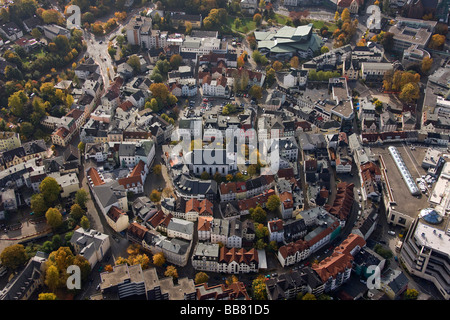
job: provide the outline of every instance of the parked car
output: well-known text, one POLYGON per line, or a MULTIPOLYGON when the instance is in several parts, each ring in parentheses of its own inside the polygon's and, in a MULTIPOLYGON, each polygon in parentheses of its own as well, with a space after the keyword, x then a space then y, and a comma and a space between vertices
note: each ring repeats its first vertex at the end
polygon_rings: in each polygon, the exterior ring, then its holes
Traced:
POLYGON ((390 230, 389 229, 388 234, 391 235, 395 236, 396 233, 394 231, 390 230))

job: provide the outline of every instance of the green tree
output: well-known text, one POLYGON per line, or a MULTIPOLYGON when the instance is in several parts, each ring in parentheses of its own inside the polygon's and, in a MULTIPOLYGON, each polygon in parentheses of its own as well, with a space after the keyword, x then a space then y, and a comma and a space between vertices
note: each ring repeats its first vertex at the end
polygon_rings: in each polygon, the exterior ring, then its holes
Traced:
POLYGON ((51 177, 47 177, 40 183, 39 187, 40 191, 43 195, 46 203, 50 206, 54 204, 59 197, 61 189, 60 185, 57 182, 55 178, 51 177))
POLYGON ((303 295, 302 300, 317 300, 315 296, 316 295, 314 295, 310 293, 307 293, 303 295))
POLYGON ((140 72, 141 70, 141 65, 139 57, 137 55, 133 55, 127 60, 127 64, 128 64, 132 67, 135 72, 140 72))
POLYGON ((87 191, 83 189, 78 189, 75 195, 75 203, 76 203, 82 208, 86 208, 86 204, 89 199, 89 195, 87 191))
POLYGON ((23 115, 24 109, 24 105, 29 101, 28 97, 23 90, 21 90, 14 92, 8 99, 8 106, 11 110, 12 114, 18 117, 22 117, 23 115))
POLYGON ((85 150, 85 143, 81 141, 78 145, 78 149, 80 152, 80 154, 84 154, 85 150))
POLYGON ((266 287, 265 278, 263 275, 259 275, 256 279, 253 280, 252 285, 253 299, 256 300, 267 300, 267 294, 266 287))
POLYGON ((416 300, 419 294, 419 292, 415 289, 407 289, 404 295, 405 300, 416 300))
POLYGON ((433 59, 428 57, 424 57, 421 64, 421 68, 422 72, 427 73, 431 68, 433 63, 433 59))
POLYGON ((255 22, 257 26, 260 26, 262 21, 262 17, 261 14, 257 13, 253 16, 253 21, 255 22))
POLYGON ((322 46, 321 51, 320 49, 321 53, 322 54, 329 52, 329 48, 326 46, 322 46))
POLYGON ((46 213, 45 215, 47 223, 48 224, 54 229, 58 228, 62 223, 62 215, 58 209, 54 208, 49 208, 46 213))
POLYGON ((55 265, 50 265, 46 271, 45 280, 44 282, 50 290, 54 293, 60 285, 60 275, 58 269, 55 265))
POLYGON ((3 265, 9 269, 13 271, 24 265, 27 261, 28 259, 25 248, 22 244, 15 244, 5 248, 0 255, 0 259, 3 265))
POLYGON ((38 300, 57 300, 57 298, 55 294, 53 293, 40 293, 38 296, 38 300))
POLYGON ((43 194, 39 193, 37 194, 33 194, 31 198, 31 208, 36 215, 43 215, 48 210, 48 206, 45 201, 43 194))
POLYGON ((281 203, 280 198, 276 195, 270 195, 268 199, 266 204, 266 208, 271 211, 274 211, 278 209, 281 203))
POLYGON ((263 91, 261 86, 257 85, 253 85, 250 89, 249 91, 249 95, 254 98, 257 99, 261 99, 263 95, 263 91))
POLYGON ((256 208, 251 208, 249 211, 251 217, 254 221, 262 223, 265 222, 267 215, 265 211, 262 207, 258 205, 256 208))
POLYGON ((210 179, 210 176, 208 172, 204 171, 203 171, 201 175, 200 174, 200 178, 203 180, 207 180, 210 179))
POLYGON ((80 222, 80 226, 85 230, 89 230, 90 228, 90 223, 88 218, 86 217, 88 216, 83 215, 81 218, 80 222))
POLYGON ((420 90, 418 84, 416 83, 407 83, 402 89, 399 95, 399 98, 404 101, 408 103, 410 103, 418 99, 420 94, 420 90))
POLYGON ((85 212, 84 211, 78 203, 76 203, 71 206, 70 214, 72 218, 76 221, 78 221, 81 219, 85 212))
POLYGON ((175 54, 171 56, 170 61, 170 65, 172 69, 178 69, 178 67, 182 64, 183 60, 180 54, 175 54))
POLYGON ((154 189, 151 193, 150 195, 150 199, 151 201, 156 203, 160 202, 161 198, 161 193, 157 190, 154 189))
POLYGON ((209 280, 209 276, 204 272, 197 272, 195 276, 195 284, 200 284, 205 283, 209 280))
POLYGON ((162 173, 162 166, 159 164, 155 165, 153 167, 153 173, 155 173, 157 175, 161 175, 162 173))

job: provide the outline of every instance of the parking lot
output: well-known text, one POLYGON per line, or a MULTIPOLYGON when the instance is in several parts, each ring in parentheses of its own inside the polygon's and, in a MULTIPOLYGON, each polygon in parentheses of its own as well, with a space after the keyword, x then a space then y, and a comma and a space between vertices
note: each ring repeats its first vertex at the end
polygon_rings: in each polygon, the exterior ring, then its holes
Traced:
MULTIPOLYGON (((384 161, 387 169, 387 173, 392 193, 396 203, 395 210, 403 213, 413 218, 415 218, 420 210, 428 206, 428 197, 423 194, 414 197, 409 191, 405 183, 401 174, 388 150, 388 146, 384 146, 382 147, 372 147, 372 153, 382 155, 384 161)), ((392 144, 392 145, 396 146, 402 157, 414 180, 426 174, 426 172, 420 165, 426 150, 425 148, 416 148, 412 150, 407 146, 402 143, 392 144)))

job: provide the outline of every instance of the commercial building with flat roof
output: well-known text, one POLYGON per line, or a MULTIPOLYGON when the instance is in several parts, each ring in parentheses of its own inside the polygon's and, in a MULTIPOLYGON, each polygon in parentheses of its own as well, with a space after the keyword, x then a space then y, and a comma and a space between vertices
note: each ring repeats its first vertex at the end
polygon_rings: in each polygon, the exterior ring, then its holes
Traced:
POLYGON ((450 264, 450 221, 447 216, 442 216, 442 219, 427 219, 427 215, 436 213, 426 211, 426 215, 416 219, 409 229, 402 246, 400 254, 400 259, 410 274, 423 278, 432 282, 446 300, 450 300, 450 272, 448 268, 450 264))

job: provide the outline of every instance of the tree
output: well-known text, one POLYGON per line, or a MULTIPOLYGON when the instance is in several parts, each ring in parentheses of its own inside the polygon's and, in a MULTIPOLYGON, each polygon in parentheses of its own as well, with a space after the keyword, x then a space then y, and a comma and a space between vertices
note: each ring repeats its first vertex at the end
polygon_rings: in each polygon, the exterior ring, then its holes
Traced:
POLYGON ((334 17, 334 21, 336 22, 340 19, 340 15, 338 11, 336 11, 334 17))
POLYGON ((40 293, 38 296, 38 300, 57 300, 57 298, 55 294, 53 293, 40 293))
POLYGON ((155 173, 157 175, 161 175, 162 173, 162 166, 159 164, 155 165, 153 167, 153 173, 155 173))
POLYGON ((91 226, 91 222, 90 224, 88 217, 84 216, 82 216, 80 222, 80 226, 85 230, 89 230, 91 226))
POLYGON ((269 68, 269 69, 266 73, 266 78, 265 80, 268 87, 273 86, 271 85, 275 82, 276 78, 275 79, 276 74, 274 69, 273 68, 269 68))
POLYGON ((71 206, 70 214, 73 219, 77 221, 78 221, 81 219, 85 212, 84 211, 79 204, 76 203, 71 206))
POLYGON ((258 250, 262 250, 266 248, 267 244, 265 243, 263 239, 258 239, 255 244, 255 248, 258 250))
POLYGON ((175 54, 171 56, 170 61, 170 65, 172 68, 173 69, 178 69, 178 67, 182 64, 183 60, 180 54, 175 54))
POLYGON ((81 141, 78 145, 78 149, 80 152, 80 154, 84 154, 85 150, 85 143, 81 141))
POLYGON ((48 206, 45 201, 43 194, 39 193, 37 194, 33 194, 31 198, 31 208, 36 215, 43 215, 48 210, 48 206))
POLYGON ((2 265, 13 271, 20 267, 26 263, 28 259, 25 248, 22 244, 15 244, 5 248, 0 255, 0 258, 2 265))
POLYGON ((430 70, 433 63, 433 59, 429 57, 424 57, 421 64, 421 68, 422 72, 426 73, 430 70))
POLYGON ((262 207, 258 205, 256 208, 251 208, 249 211, 251 217, 254 221, 262 223, 265 222, 267 215, 265 211, 262 207))
POLYGON ((42 18, 45 24, 59 24, 64 21, 64 17, 56 10, 54 9, 50 9, 42 12, 42 18))
POLYGON ((257 168, 258 168, 256 164, 253 164, 249 166, 248 169, 248 174, 251 176, 255 175, 257 172, 257 168))
POLYGON ((272 66, 272 67, 275 71, 279 71, 283 68, 283 64, 279 61, 275 61, 272 66))
POLYGON ((165 101, 166 101, 169 95, 169 93, 168 89, 166 85, 162 83, 152 83, 149 88, 152 94, 152 96, 156 99, 160 98, 159 99, 164 102, 165 101))
POLYGON ((258 85, 254 85, 250 88, 249 93, 249 95, 254 98, 257 99, 261 99, 263 95, 262 88, 262 87, 258 85))
POLYGON ((173 279, 177 279, 178 277, 178 272, 175 266, 168 266, 165 271, 164 274, 166 277, 172 277, 173 279))
POLYGON ((160 252, 153 255, 153 264, 159 267, 163 266, 166 262, 163 252, 160 252))
POLYGON ((200 174, 200 178, 203 180, 207 180, 210 179, 210 176, 208 172, 207 171, 203 171, 201 175, 200 174))
POLYGON ((59 197, 61 189, 60 185, 57 182, 55 178, 51 177, 47 177, 40 183, 39 187, 40 191, 43 195, 46 202, 49 206, 54 204, 59 197))
POLYGON ((317 300, 315 296, 316 295, 314 295, 310 293, 305 293, 307 294, 304 294, 301 300, 317 300))
POLYGON ((150 195, 150 199, 151 201, 156 203, 160 202, 161 198, 161 194, 158 190, 154 189, 154 191, 153 189, 150 195))
POLYGON ((242 24, 242 23, 241 19, 237 17, 236 19, 235 17, 234 24, 235 28, 238 29, 242 24))
POLYGON ((192 31, 193 27, 191 22, 187 21, 186 20, 185 27, 185 34, 190 35, 192 31))
POLYGON ((324 54, 328 52, 329 52, 329 48, 326 46, 322 46, 320 52, 322 53, 320 54, 324 54))
POLYGON ((128 260, 130 265, 135 265, 140 264, 142 269, 144 270, 148 268, 149 266, 150 261, 148 256, 145 254, 136 254, 138 255, 131 256, 128 260))
POLYGON ((237 60, 237 67, 240 68, 244 66, 245 64, 244 58, 243 56, 239 56, 237 60))
POLYGON ((341 20, 344 22, 351 19, 350 15, 350 11, 346 8, 342 11, 341 16, 341 20))
POLYGON ((269 235, 269 231, 267 226, 266 226, 262 223, 255 223, 255 235, 257 239, 262 239, 268 236, 269 235))
POLYGON ((291 67, 297 69, 299 66, 299 58, 297 56, 293 56, 290 61, 290 63, 291 67))
POLYGON ((399 98, 404 101, 408 103, 410 103, 418 99, 419 97, 420 91, 419 87, 417 83, 407 83, 402 89, 399 95, 399 98))
POLYGON ((195 276, 195 284, 200 284, 205 283, 209 280, 209 276, 204 272, 198 272, 195 276))
POLYGON ((14 92, 8 99, 8 106, 11 110, 12 114, 18 117, 22 117, 24 109, 24 105, 29 101, 28 97, 23 90, 21 90, 14 92))
POLYGON ((386 51, 391 52, 393 47, 394 41, 394 34, 390 32, 385 32, 381 41, 381 43, 386 51))
POLYGON ((259 275, 256 279, 253 280, 252 285, 253 299, 256 300, 267 300, 267 294, 266 287, 265 278, 263 275, 259 275))
POLYGON ((46 271, 45 280, 44 282, 50 290, 54 293, 60 285, 60 276, 58 268, 54 265, 50 265, 46 271))
POLYGON ((75 265, 79 267, 81 272, 81 281, 83 282, 87 280, 91 271, 91 267, 89 261, 81 255, 77 254, 74 258, 73 261, 73 265, 75 265))
POLYGON ((280 198, 276 195, 275 194, 270 196, 269 197, 266 204, 266 208, 271 211, 274 211, 278 209, 281 203, 280 198))
POLYGON ((75 195, 75 203, 76 203, 82 208, 86 208, 86 204, 89 199, 89 196, 87 191, 83 189, 78 189, 75 195))
POLYGON ((429 44, 429 48, 433 49, 438 50, 442 49, 443 44, 444 45, 446 37, 445 35, 435 34, 431 37, 431 39, 429 44))
POLYGON ((137 55, 133 55, 127 60, 127 64, 128 64, 132 67, 135 72, 140 72, 141 70, 141 66, 139 57, 137 55))
POLYGON ((47 223, 48 224, 54 229, 58 228, 62 223, 62 215, 58 209, 54 208, 49 208, 46 213, 45 215, 47 223))
POLYGON ((405 293, 404 298, 407 300, 416 300, 419 294, 419 292, 415 289, 407 289, 405 293))

